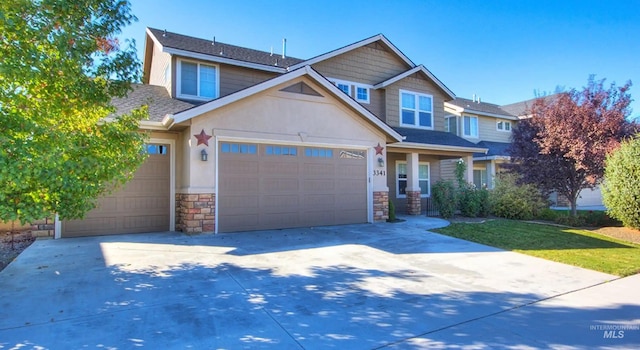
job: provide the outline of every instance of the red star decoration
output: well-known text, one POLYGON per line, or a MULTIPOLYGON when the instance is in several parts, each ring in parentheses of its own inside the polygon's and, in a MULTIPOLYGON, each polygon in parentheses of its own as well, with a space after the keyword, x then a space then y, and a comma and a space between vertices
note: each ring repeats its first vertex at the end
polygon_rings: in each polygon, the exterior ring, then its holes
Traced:
POLYGON ((382 151, 384 150, 384 147, 381 146, 379 142, 378 145, 375 147, 374 148, 376 151, 376 155, 382 155, 382 151))
POLYGON ((207 135, 204 130, 203 128, 202 131, 198 134, 193 135, 196 137, 197 141, 197 145, 199 145, 203 144, 207 146, 209 146, 208 143, 208 141, 212 136, 207 135))

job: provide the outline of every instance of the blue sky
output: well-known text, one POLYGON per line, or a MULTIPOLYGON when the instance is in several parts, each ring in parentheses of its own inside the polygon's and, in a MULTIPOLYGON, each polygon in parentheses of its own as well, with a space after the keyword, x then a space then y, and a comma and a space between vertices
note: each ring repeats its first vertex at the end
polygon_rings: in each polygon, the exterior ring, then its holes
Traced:
MULTIPOLYGON (((384 35, 417 64, 423 64, 458 96, 468 98, 475 94, 487 102, 506 104, 535 97, 535 91, 553 93, 556 87, 579 88, 585 85, 590 74, 621 86, 629 79, 636 85, 631 89, 631 96, 640 99, 640 0, 616 1, 514 1, 401 1, 303 1, 242 1, 197 1, 133 0, 132 9, 139 21, 124 29, 121 38, 134 38, 140 55, 144 47, 144 31, 147 26, 204 38, 216 37, 218 41, 251 48, 282 53, 282 38, 287 38, 287 55, 301 58, 309 58, 380 33, 384 35)), ((640 101, 634 101, 632 117, 640 117, 640 101)))

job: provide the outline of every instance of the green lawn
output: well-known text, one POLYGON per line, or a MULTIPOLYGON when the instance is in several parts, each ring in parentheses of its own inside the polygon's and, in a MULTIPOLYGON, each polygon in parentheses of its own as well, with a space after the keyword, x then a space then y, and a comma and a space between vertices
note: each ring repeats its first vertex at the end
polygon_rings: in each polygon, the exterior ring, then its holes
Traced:
POLYGON ((455 223, 445 228, 434 230, 435 232, 462 239, 563 263, 620 276, 632 275, 640 272, 640 245, 626 242, 593 233, 585 230, 539 224, 534 224, 510 220, 499 219, 488 221, 484 223, 455 223))

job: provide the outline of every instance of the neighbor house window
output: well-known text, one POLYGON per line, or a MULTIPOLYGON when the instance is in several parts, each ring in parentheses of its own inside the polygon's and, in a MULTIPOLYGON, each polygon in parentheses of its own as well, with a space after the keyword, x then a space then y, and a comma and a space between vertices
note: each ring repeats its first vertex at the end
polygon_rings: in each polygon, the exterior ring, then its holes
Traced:
POLYGON ((473 172, 473 182, 476 188, 487 188, 488 186, 487 177, 487 173, 486 169, 474 169, 473 172))
POLYGON ((369 98, 369 89, 366 87, 360 86, 356 86, 356 99, 358 102, 369 103, 370 99, 369 98))
POLYGON ((178 97, 204 100, 213 99, 218 97, 218 67, 213 65, 209 65, 190 61, 178 60, 177 93, 178 97))
POLYGON ((476 138, 478 137, 478 118, 473 116, 463 116, 463 135, 467 137, 471 137, 476 138))
POLYGON ((498 121, 497 124, 497 130, 500 131, 504 131, 506 132, 511 131, 511 122, 507 121, 498 121))
POLYGON ((419 127, 433 129, 433 100, 432 96, 424 94, 400 90, 400 113, 401 125, 419 127))
MULTIPOLYGON (((404 161, 398 161, 396 164, 396 182, 397 198, 406 198, 407 178, 407 163, 404 161)), ((418 175, 418 179, 419 185, 421 192, 421 197, 430 197, 430 166, 428 162, 419 162, 418 175)))
POLYGON ((445 127, 446 131, 452 133, 456 135, 458 135, 458 120, 456 116, 450 116, 445 118, 445 127))

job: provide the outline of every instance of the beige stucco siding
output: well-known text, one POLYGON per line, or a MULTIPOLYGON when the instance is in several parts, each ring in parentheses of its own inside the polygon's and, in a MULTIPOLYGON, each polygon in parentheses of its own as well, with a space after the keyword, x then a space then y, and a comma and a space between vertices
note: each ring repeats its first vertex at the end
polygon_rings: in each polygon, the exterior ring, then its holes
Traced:
POLYGON ((405 71, 410 68, 406 63, 401 60, 393 53, 379 44, 373 43, 350 51, 315 64, 312 67, 326 77, 339 79, 366 84, 374 85, 388 79, 405 71))
POLYGON ((149 84, 153 85, 164 86, 169 91, 171 91, 172 73, 174 70, 171 66, 171 57, 168 53, 164 53, 157 45, 154 45, 152 53, 152 57, 150 70, 149 77, 149 84))
POLYGON ((415 74, 390 85, 386 89, 386 122, 392 126, 400 126, 400 121, 399 117, 400 113, 399 90, 406 90, 431 95, 433 96, 434 129, 440 131, 444 131, 444 100, 448 99, 436 85, 425 79, 418 77, 415 74))
POLYGON ((225 96, 238 91, 265 81, 276 76, 276 73, 264 72, 258 70, 219 64, 220 74, 220 97, 225 96))
MULTIPOLYGON (((306 78, 300 78, 222 107, 192 119, 189 134, 195 134, 204 129, 207 134, 213 134, 220 140, 238 140, 238 142, 255 142, 328 146, 358 148, 372 152, 375 145, 385 143, 386 135, 321 87, 306 78), (323 95, 322 97, 279 91, 283 88, 294 84, 301 80, 323 95)), ((185 167, 191 168, 183 182, 187 187, 187 192, 198 193, 213 193, 215 189, 215 141, 211 138, 209 147, 197 146, 194 137, 190 136, 187 142, 182 143, 190 149, 185 151, 185 167), (201 149, 206 149, 209 154, 209 162, 199 161, 201 149)), ((386 177, 377 176, 372 179, 373 191, 386 190, 386 177)))

